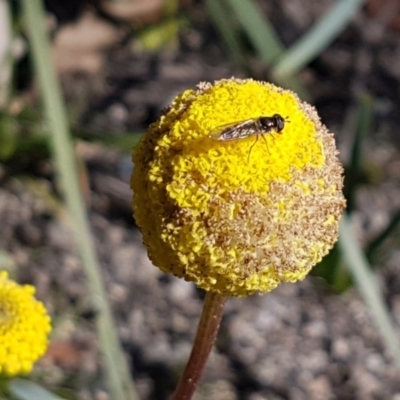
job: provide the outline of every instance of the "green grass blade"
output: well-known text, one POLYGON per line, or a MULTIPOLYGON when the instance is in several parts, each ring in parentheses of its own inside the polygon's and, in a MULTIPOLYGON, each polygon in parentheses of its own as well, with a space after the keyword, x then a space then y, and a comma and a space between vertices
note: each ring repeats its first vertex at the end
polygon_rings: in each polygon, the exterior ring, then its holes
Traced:
POLYGON ((0 1, 0 108, 5 108, 8 104, 11 90, 13 58, 12 52, 13 42, 13 37, 11 15, 10 4, 6 1, 0 1))
POLYGON ((338 35, 345 27, 363 5, 364 0, 339 0, 324 17, 319 20, 313 28, 312 28, 287 51, 285 53, 274 67, 273 76, 278 79, 295 74, 325 49, 338 35))
POLYGON ((374 253, 380 246, 392 233, 397 228, 400 223, 400 209, 393 214, 389 223, 386 227, 386 228, 373 239, 369 245, 366 253, 367 253, 368 258, 372 257, 374 253))
POLYGON ((238 19, 244 28, 254 47, 263 61, 269 64, 273 64, 285 50, 274 30, 267 20, 263 18, 263 14, 256 4, 251 0, 226 0, 234 11, 238 19))
POLYGON ((347 209, 350 213, 354 208, 354 201, 355 191, 361 168, 362 153, 362 146, 369 134, 373 123, 374 105, 373 98, 367 93, 363 93, 358 98, 358 104, 356 124, 356 130, 354 140, 352 144, 351 154, 348 167, 346 168, 345 181, 345 196, 347 200, 347 209))
POLYGON ((372 272, 367 260, 356 239, 348 215, 343 215, 340 225, 340 234, 339 245, 343 253, 343 256, 349 269, 353 276, 355 281, 366 304, 370 310, 372 317, 380 332, 384 343, 393 358, 395 364, 400 373, 400 342, 389 312, 380 291, 376 280, 372 272))
POLYGON ((61 90, 55 72, 50 54, 50 45, 45 29, 45 18, 42 1, 38 0, 23 0, 23 9, 25 18, 35 66, 50 132, 54 162, 56 166, 69 214, 75 229, 75 238, 88 280, 89 290, 93 304, 97 311, 97 325, 100 344, 103 354, 110 386, 111 397, 116 400, 136 400, 137 398, 133 383, 115 331, 111 312, 104 287, 98 262, 91 236, 90 228, 79 185, 74 152, 68 128, 66 112, 62 99, 61 90))
MULTIPOLYGON (((253 46, 262 61, 269 65, 273 65, 281 55, 285 53, 285 48, 275 32, 273 27, 264 16, 262 12, 253 0, 225 0, 234 12, 239 21, 243 27, 253 46)), ((310 97, 306 89, 296 77, 292 76, 274 77, 275 82, 281 86, 294 90, 304 101, 309 101, 310 97)))
POLYGON ((238 38, 234 28, 232 27, 232 23, 228 15, 228 11, 224 5, 223 0, 206 0, 206 4, 208 12, 214 22, 215 27, 218 29, 220 34, 231 54, 233 61, 238 65, 245 67, 246 65, 246 61, 244 53, 239 38, 238 38))

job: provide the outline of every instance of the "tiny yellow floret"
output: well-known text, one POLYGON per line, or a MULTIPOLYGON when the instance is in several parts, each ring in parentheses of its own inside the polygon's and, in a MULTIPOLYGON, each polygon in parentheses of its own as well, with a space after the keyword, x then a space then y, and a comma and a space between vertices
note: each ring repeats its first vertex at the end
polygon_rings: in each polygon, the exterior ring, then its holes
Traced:
POLYGON ((134 217, 140 228, 152 262, 163 271, 172 273, 194 283, 206 290, 229 296, 243 296, 257 292, 268 292, 282 282, 293 282, 304 278, 310 270, 329 250, 337 239, 338 222, 345 204, 342 192, 343 177, 333 136, 322 124, 314 108, 300 101, 294 93, 264 82, 230 79, 218 81, 213 84, 201 83, 196 90, 187 90, 175 98, 171 105, 143 136, 133 153, 134 168, 131 184, 134 193, 133 202, 134 217), (286 121, 282 130, 265 132, 262 139, 256 133, 237 140, 221 141, 213 139, 210 133, 221 127, 278 114, 286 121))
POLYGON ((34 364, 45 352, 48 346, 48 336, 51 330, 51 321, 43 304, 34 298, 35 288, 29 285, 20 285, 8 278, 7 272, 1 270, 0 275, 0 375, 13 376, 24 374, 28 374, 32 369, 34 364))

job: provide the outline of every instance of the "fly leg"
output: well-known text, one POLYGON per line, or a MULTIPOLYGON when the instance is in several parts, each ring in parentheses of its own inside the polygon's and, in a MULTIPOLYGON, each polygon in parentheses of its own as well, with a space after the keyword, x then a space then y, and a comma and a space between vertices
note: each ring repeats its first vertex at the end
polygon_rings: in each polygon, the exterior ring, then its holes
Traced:
POLYGON ((251 145, 248 156, 248 162, 249 164, 250 156, 251 152, 253 148, 257 142, 259 137, 259 135, 256 135, 256 139, 252 145, 251 145))

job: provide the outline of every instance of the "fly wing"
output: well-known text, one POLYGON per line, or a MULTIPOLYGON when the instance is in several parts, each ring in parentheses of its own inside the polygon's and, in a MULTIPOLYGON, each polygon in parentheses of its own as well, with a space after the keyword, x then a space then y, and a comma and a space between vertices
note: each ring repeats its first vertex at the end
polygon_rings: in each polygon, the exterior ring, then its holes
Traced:
POLYGON ((258 127, 257 120, 252 119, 249 120, 222 125, 210 132, 209 137, 215 140, 224 141, 228 141, 242 139, 250 136, 256 134, 260 133, 258 127))

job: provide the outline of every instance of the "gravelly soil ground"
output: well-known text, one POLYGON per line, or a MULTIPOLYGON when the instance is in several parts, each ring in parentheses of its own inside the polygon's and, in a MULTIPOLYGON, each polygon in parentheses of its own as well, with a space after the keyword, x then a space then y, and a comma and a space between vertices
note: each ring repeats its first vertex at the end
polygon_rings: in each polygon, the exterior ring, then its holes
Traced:
MULTIPOLYGON (((356 292, 351 291, 340 297, 329 292, 322 282, 311 278, 297 285, 285 284, 266 296, 255 296, 245 299, 232 299, 228 302, 216 349, 210 358, 197 399, 393 399, 400 395, 400 384, 395 369, 385 354, 377 330, 373 325, 366 309, 356 292)), ((178 372, 187 359, 201 308, 201 294, 190 284, 161 273, 151 265, 141 244, 140 234, 133 225, 107 218, 95 211, 90 216, 119 333, 129 357, 142 399, 166 399, 176 380, 178 372)), ((49 385, 65 388, 79 386, 79 399, 92 398, 87 388, 91 386, 98 395, 104 387, 98 376, 100 366, 93 323, 94 314, 88 298, 85 279, 71 241, 70 231, 60 215, 57 219, 46 202, 30 192, 19 182, 13 181, 0 191, 0 219, 7 227, 5 243, 19 265, 19 277, 22 282, 33 282, 37 288, 39 297, 45 300, 54 318, 55 328, 53 345, 36 372, 38 379, 49 385)), ((380 275, 384 287, 386 280, 398 288, 399 281, 394 265, 380 275)), ((395 293, 387 294, 398 323, 400 320, 400 297, 395 293)))

